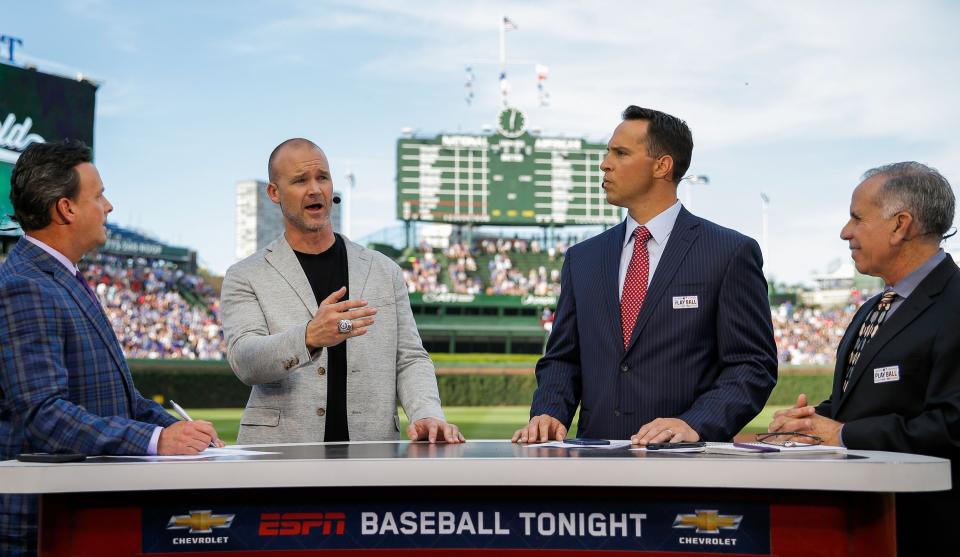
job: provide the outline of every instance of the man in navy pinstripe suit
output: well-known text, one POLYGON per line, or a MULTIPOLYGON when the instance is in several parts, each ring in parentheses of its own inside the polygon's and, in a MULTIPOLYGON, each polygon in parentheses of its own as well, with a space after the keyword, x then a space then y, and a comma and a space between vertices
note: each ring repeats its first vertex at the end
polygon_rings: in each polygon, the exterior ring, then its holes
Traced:
MULTIPOLYGON (((135 455, 158 454, 198 454, 213 441, 222 446, 209 422, 179 422, 158 404, 143 398, 135 388, 120 346, 92 290, 76 267, 83 254, 106 242, 105 216, 112 210, 96 168, 91 163, 91 150, 78 141, 52 144, 31 144, 21 155, 11 175, 11 199, 17 220, 25 232, 0 268, 0 460, 14 459, 18 453, 34 452, 135 455)), ((0 555, 33 555, 36 551, 37 496, 0 494, 0 555)))
POLYGON ((684 121, 659 111, 629 106, 609 142, 607 155, 602 163, 603 185, 609 203, 629 209, 625 222, 567 250, 561 276, 561 293, 546 350, 536 369, 538 387, 533 398, 530 423, 513 434, 514 442, 563 440, 579 405, 578 436, 630 440, 637 444, 705 440, 729 440, 762 409, 776 381, 777 359, 759 244, 748 237, 690 214, 677 200, 677 185, 690 165, 693 143, 689 128, 684 121))

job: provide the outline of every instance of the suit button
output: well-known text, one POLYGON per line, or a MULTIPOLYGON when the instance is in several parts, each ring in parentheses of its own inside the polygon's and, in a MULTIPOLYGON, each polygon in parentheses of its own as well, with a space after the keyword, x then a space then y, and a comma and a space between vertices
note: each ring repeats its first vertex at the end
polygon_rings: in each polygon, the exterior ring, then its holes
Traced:
POLYGON ((614 413, 615 416, 619 417, 621 414, 620 410, 615 410, 614 413))
POLYGON ((317 371, 318 375, 322 376, 323 375, 327 372, 326 371, 324 367, 319 367, 317 371))
POLYGON ((325 415, 325 409, 323 408, 318 408, 316 412, 317 415, 321 417, 325 415))
POLYGON ((620 371, 622 372, 626 372, 629 370, 629 366, 625 363, 624 363, 620 365, 620 371))

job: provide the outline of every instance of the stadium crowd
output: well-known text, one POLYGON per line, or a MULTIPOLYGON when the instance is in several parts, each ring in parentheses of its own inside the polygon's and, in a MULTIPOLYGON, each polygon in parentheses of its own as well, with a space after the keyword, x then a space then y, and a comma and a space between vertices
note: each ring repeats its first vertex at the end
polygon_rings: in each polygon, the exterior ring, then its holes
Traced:
MULTIPOLYGON (((157 261, 100 256, 96 260, 81 263, 81 268, 99 298, 127 356, 133 358, 224 359, 226 349, 219 321, 219 295, 202 277, 186 273, 171 264, 157 261)), ((559 272, 567 244, 560 242, 546 248, 538 240, 484 239, 470 246, 462 242, 452 242, 443 250, 423 244, 407 258, 403 273, 410 293, 440 293, 555 296, 559 294, 559 272), (535 263, 524 269, 516 263, 520 261, 535 263)), ((785 303, 771 308, 779 361, 784 364, 832 365, 842 335, 864 297, 860 296, 845 307, 830 309, 803 307, 785 303)))
POLYGON ((170 263, 140 259, 128 259, 102 255, 94 261, 81 263, 81 270, 96 293, 127 357, 132 358, 147 358, 224 359, 226 349, 219 320, 219 297, 217 292, 200 277, 186 273, 170 263))
MULTIPOLYGON (((420 245, 417 254, 409 257, 410 269, 403 269, 409 293, 448 293, 502 295, 560 295, 560 268, 567 245, 561 242, 544 249, 539 241, 516 239, 482 239, 472 249, 462 242, 451 243, 445 250, 435 249, 424 243, 420 245), (526 254, 545 254, 544 263, 523 270, 517 267, 515 260, 526 258, 526 254), (481 280, 477 257, 483 257, 488 261, 485 280, 481 280)), ((806 365, 833 365, 836 348, 857 307, 865 300, 861 297, 844 308, 825 309, 800 307, 787 303, 772 307, 771 311, 780 363, 806 365)))
POLYGON ((531 294, 541 296, 559 294, 560 259, 567 249, 567 244, 561 241, 544 249, 539 240, 507 239, 482 239, 472 248, 463 242, 452 242, 442 251, 422 242, 415 255, 409 256, 403 271, 409 293, 449 293, 523 296, 531 294), (477 258, 486 260, 485 271, 481 271, 477 258), (518 259, 527 263, 526 268, 517 264, 518 259))
POLYGON ((834 309, 798 308, 788 302, 771 308, 779 362, 787 364, 820 365, 833 365, 838 345, 857 308, 856 304, 834 309))

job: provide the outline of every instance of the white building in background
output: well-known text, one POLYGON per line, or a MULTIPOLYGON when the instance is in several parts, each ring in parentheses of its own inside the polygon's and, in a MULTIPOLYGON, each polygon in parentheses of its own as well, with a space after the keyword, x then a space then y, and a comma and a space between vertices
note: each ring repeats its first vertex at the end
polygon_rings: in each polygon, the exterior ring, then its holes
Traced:
POLYGON ((434 248, 441 249, 445 249, 449 247, 451 238, 453 233, 453 225, 444 223, 422 223, 419 230, 421 241, 426 243, 434 248))
POLYGON ((806 306, 829 307, 839 307, 849 304, 856 297, 861 297, 865 294, 871 295, 884 287, 882 279, 861 274, 857 271, 852 258, 841 258, 833 261, 827 266, 827 271, 812 275, 817 287, 813 290, 804 292, 800 295, 800 302, 806 306))
MULTIPOLYGON (((282 234, 284 229, 282 214, 279 207, 267 196, 267 183, 258 180, 237 181, 236 191, 235 256, 237 260, 244 258, 263 248, 282 234)), ((341 231, 341 204, 333 204, 331 214, 332 223, 336 233, 341 231)))
POLYGON ((245 258, 266 246, 271 241, 283 233, 283 221, 281 212, 278 206, 271 201, 267 194, 267 183, 259 180, 239 181, 236 185, 236 205, 235 256, 237 260, 245 258))

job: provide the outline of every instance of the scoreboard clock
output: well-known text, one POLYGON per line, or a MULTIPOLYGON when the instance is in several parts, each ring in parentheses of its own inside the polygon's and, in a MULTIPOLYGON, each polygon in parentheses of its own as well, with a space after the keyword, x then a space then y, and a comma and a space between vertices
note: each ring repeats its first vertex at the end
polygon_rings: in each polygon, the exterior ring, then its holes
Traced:
POLYGON ((500 114, 498 118, 498 130, 501 135, 508 138, 516 138, 522 136, 526 130, 525 123, 525 117, 522 112, 515 108, 506 108, 500 114))

